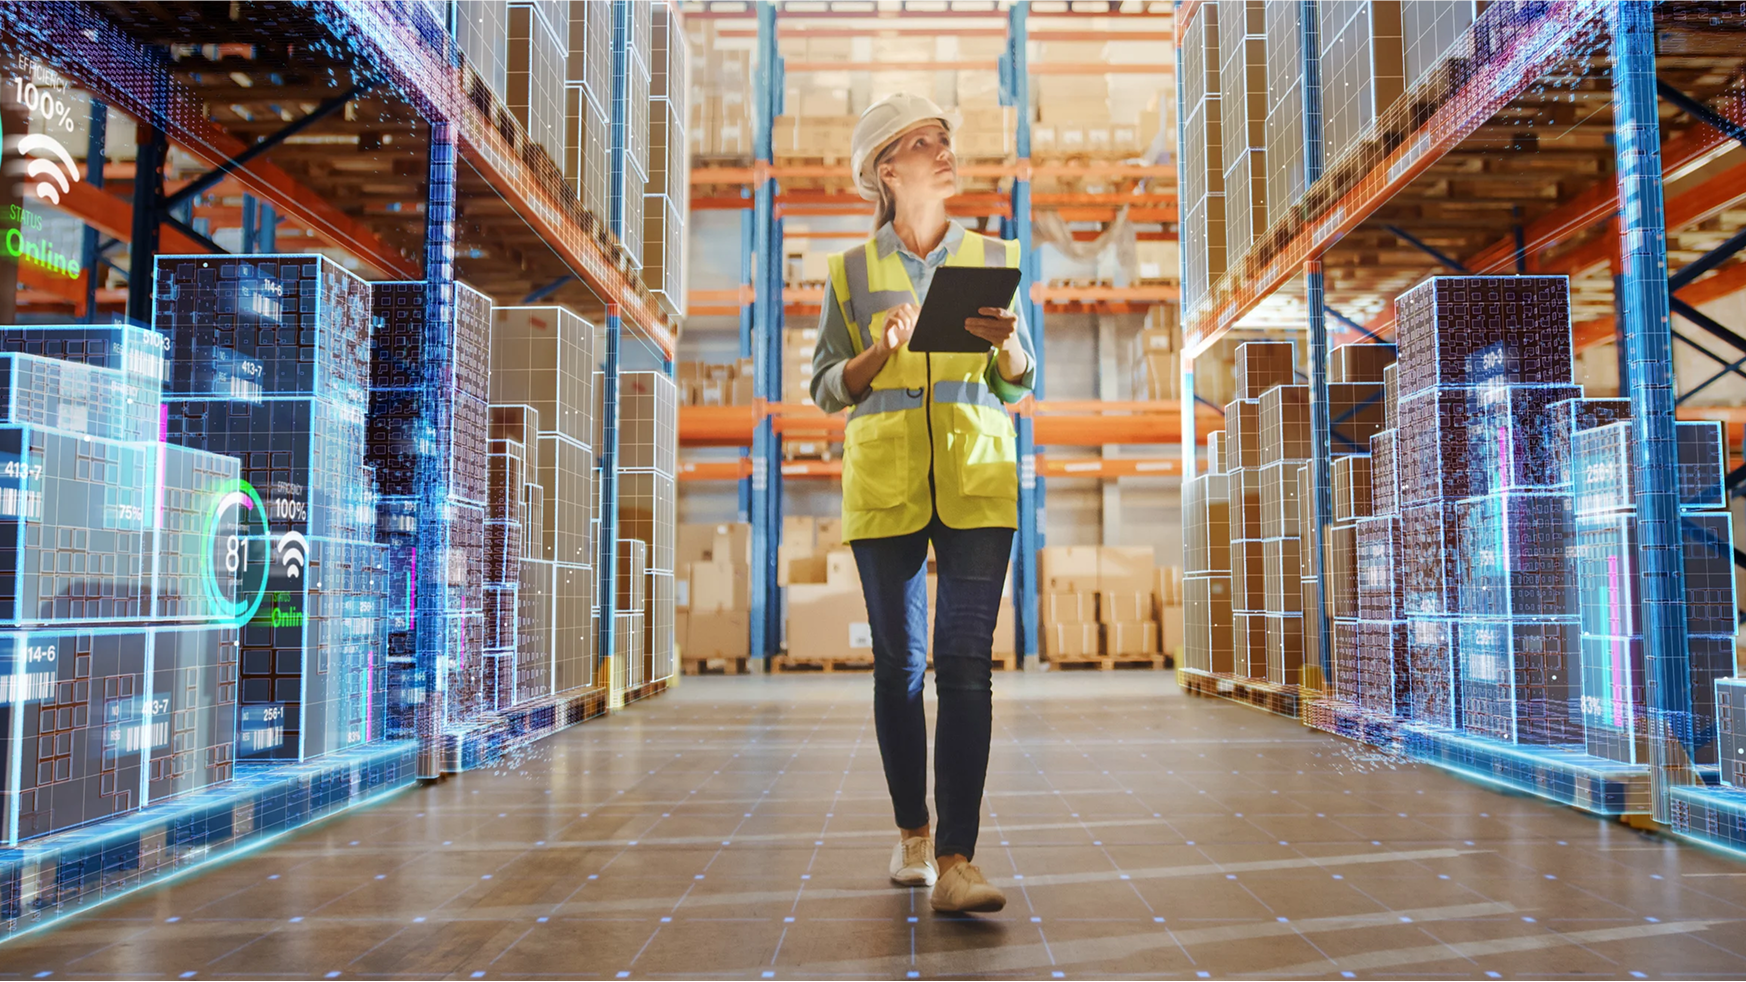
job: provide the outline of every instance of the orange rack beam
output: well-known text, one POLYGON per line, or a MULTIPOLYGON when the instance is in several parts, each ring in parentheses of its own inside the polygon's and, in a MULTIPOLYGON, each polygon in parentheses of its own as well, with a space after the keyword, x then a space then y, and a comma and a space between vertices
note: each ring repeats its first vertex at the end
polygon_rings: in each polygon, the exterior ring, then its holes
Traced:
MULTIPOLYGON (((658 306, 581 223, 570 219, 567 207, 550 192, 492 120, 465 95, 464 70, 440 57, 394 7, 357 0, 337 0, 327 5, 333 32, 353 50, 353 60, 385 69, 428 117, 453 121, 459 149, 468 162, 597 295, 643 331, 670 357, 675 351, 675 338, 658 306)), ((135 71, 109 71, 69 54, 53 60, 52 67, 95 97, 134 118, 162 126, 167 138, 212 168, 226 164, 248 148, 246 144, 206 116, 200 97, 170 77, 135 71)), ((227 178, 274 205, 280 213, 390 277, 420 279, 423 267, 377 237, 372 231, 268 161, 257 159, 227 178)), ((133 40, 111 25, 85 17, 55 27, 70 32, 72 23, 102 27, 79 27, 82 37, 65 47, 68 52, 88 50, 92 43, 130 52, 133 40)))
MULTIPOLYGON (((421 276, 418 266, 371 231, 267 160, 257 159, 227 177, 274 206, 283 216, 311 229, 384 274, 406 280, 421 276)), ((218 167, 244 152, 248 146, 205 115, 198 99, 172 80, 166 78, 163 98, 169 107, 160 116, 167 138, 210 167, 218 167)), ((55 66, 75 84, 136 119, 152 119, 151 96, 132 92, 124 80, 114 79, 88 65, 64 59, 55 66)), ((175 252, 202 253, 206 251, 166 227, 161 232, 160 251, 166 254, 175 252)), ((122 241, 131 240, 131 227, 123 224, 122 241)))
POLYGON ((1049 478, 1113 479, 1123 477, 1153 477, 1180 476, 1183 472, 1182 461, 1178 458, 1135 459, 1129 458, 1053 459, 1039 453, 1037 463, 1038 475, 1049 478))
POLYGON ((748 457, 731 461, 716 461, 682 462, 678 467, 677 479, 681 481, 710 480, 737 480, 750 477, 752 472, 751 462, 748 457))
POLYGON ((682 446, 750 446, 753 431, 764 414, 762 406, 680 406, 678 413, 678 439, 682 446))
MULTIPOLYGON (((1533 260, 1543 250, 1615 218, 1617 210, 1617 176, 1607 175, 1524 229, 1524 251, 1530 255, 1530 272, 1575 274, 1617 256, 1616 230, 1575 248, 1544 264, 1533 260)), ((1676 229, 1698 223, 1746 198, 1746 165, 1739 165, 1665 201, 1665 228, 1676 229)), ((1730 138, 1705 125, 1697 126, 1663 145, 1663 174, 1673 173, 1708 154, 1730 138)), ((1746 272, 1736 265, 1679 290, 1681 298, 1697 305, 1746 288, 1746 272)), ((1478 274, 1498 272, 1514 267, 1516 245, 1512 237, 1497 241, 1463 264, 1478 274)), ((1577 351, 1611 339, 1613 335, 1611 318, 1574 325, 1577 351)), ((1391 304, 1364 326, 1373 333, 1386 337, 1395 327, 1391 304)), ((1739 113, 1746 96, 1732 96, 1730 104, 1717 108, 1730 118, 1739 113)))

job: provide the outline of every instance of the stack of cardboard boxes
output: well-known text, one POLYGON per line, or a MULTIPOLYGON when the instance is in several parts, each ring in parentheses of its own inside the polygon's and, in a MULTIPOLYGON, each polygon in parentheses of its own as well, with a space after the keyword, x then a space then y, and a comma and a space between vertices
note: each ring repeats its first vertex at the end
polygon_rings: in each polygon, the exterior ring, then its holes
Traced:
POLYGON ((754 364, 752 358, 742 358, 733 363, 709 363, 694 361, 678 361, 675 366, 681 406, 750 406, 754 404, 754 364))
POLYGON ((640 655, 633 648, 626 678, 633 686, 671 677, 678 669, 672 654, 679 641, 676 631, 677 588, 675 563, 677 520, 677 383, 661 371, 625 371, 619 381, 618 508, 620 542, 636 539, 644 544, 642 570, 621 563, 621 576, 637 575, 642 589, 639 606, 620 606, 620 610, 642 612, 641 639, 647 642, 640 655))
MULTIPOLYGON (((784 519, 783 542, 779 550, 779 584, 787 589, 787 654, 776 666, 870 665, 873 657, 871 631, 857 566, 851 548, 841 541, 841 520, 790 516, 784 519)), ((1009 574, 996 623, 992 651, 996 666, 1010 668, 1015 664, 1014 615, 1009 574)), ((927 642, 931 653, 937 591, 936 559, 930 549, 925 577, 928 608, 927 642)), ((1094 616, 1091 621, 1094 632, 1098 624, 1094 616)))
POLYGON ((1047 660, 1056 663, 1149 660, 1161 665, 1161 624, 1167 625, 1173 635, 1162 651, 1168 654, 1181 645, 1183 626, 1183 598, 1181 570, 1157 568, 1151 547, 1074 546, 1045 548, 1039 551, 1039 613, 1042 653, 1047 660))
POLYGON ((841 542, 841 520, 786 515, 778 558, 778 582, 787 589, 788 615, 788 654, 780 664, 870 663, 872 659, 871 632, 853 552, 841 542))
MULTIPOLYGON (((1164 123, 1163 113, 1176 102, 1169 75, 1162 72, 1155 75, 1052 75, 1033 97, 1038 119, 1032 128, 1032 155, 1126 159, 1143 155, 1164 123)), ((1075 39, 1040 41, 1030 60, 1033 67, 1067 63, 1123 63, 1137 60, 1130 43, 1075 39)))
POLYGON ((659 2, 652 4, 652 39, 649 47, 650 103, 648 110, 648 181, 645 189, 642 279, 652 294, 671 314, 682 318, 688 310, 686 300, 690 187, 689 170, 691 147, 686 132, 691 94, 688 74, 689 54, 677 2, 659 2))
POLYGON ((743 670, 749 650, 750 525, 742 523, 701 524, 689 523, 678 525, 675 563, 678 571, 676 636, 681 639, 680 652, 687 673, 718 660, 727 660, 727 670, 743 670))
POLYGON ((1333 623, 1335 652, 1357 651, 1357 522, 1369 514, 1369 439, 1384 428, 1383 370, 1394 358, 1392 345, 1351 346, 1337 350, 1330 361, 1330 417, 1334 449, 1335 522, 1327 528, 1323 543, 1329 571, 1328 597, 1318 595, 1313 537, 1309 533, 1313 502, 1309 473, 1310 403, 1308 386, 1295 384, 1295 347, 1289 342, 1249 342, 1236 348, 1236 399, 1226 407, 1226 432, 1209 441, 1209 473, 1195 478, 1184 492, 1189 534, 1185 542, 1196 618, 1187 640, 1189 668, 1321 689, 1319 634, 1309 636, 1304 615, 1325 602, 1333 623), (1230 604, 1228 631, 1224 604, 1230 604))
MULTIPOLYGON (((1436 277, 1397 300, 1398 354, 1383 344, 1340 347, 1330 361, 1331 519, 1325 530, 1326 596, 1318 597, 1311 563, 1305 563, 1302 695, 1320 691, 1302 710, 1313 725, 1342 731, 1361 723, 1402 719, 1502 745, 1579 748, 1592 756, 1641 765, 1653 732, 1639 618, 1643 601, 1634 505, 1643 457, 1632 436, 1628 401, 1586 399, 1572 381, 1567 284, 1561 277, 1436 277), (1329 650, 1325 659, 1315 649, 1317 601, 1329 617, 1329 650)), ((1696 765, 1723 761, 1711 733, 1739 725, 1726 719, 1738 684, 1732 683, 1735 604, 1732 528, 1723 511, 1723 435, 1715 422, 1679 421, 1668 453, 1677 456, 1686 656, 1673 698, 1689 705, 1685 752, 1696 765)), ((1255 618, 1241 593, 1251 576, 1246 416, 1232 404, 1229 447, 1211 440, 1214 472, 1191 480, 1184 493, 1191 616, 1185 668, 1242 679, 1260 677, 1243 641, 1255 618), (1216 565, 1221 541, 1230 541, 1228 578, 1216 565), (1236 612, 1227 614, 1218 601, 1228 580, 1236 612)), ((1263 552, 1268 681, 1274 677, 1271 554, 1263 552)), ((1311 536, 1309 467, 1297 467, 1296 526, 1311 536)), ((1274 542, 1268 485, 1259 493, 1264 547, 1274 542)), ((1253 377, 1260 352, 1240 350, 1239 367, 1253 377)))
MULTIPOLYGON (((1365 645, 1385 642, 1381 629, 1365 622, 1362 579, 1366 574, 1365 546, 1375 549, 1380 534, 1385 542, 1391 542, 1387 528, 1368 522, 1378 511, 1372 469, 1377 462, 1376 447, 1392 448, 1389 380, 1394 377, 1395 347, 1387 344, 1350 344, 1334 349, 1329 360, 1330 423, 1333 450, 1330 477, 1332 520, 1325 533, 1323 547, 1327 560, 1328 592, 1322 600, 1332 621, 1330 628, 1336 685, 1349 687, 1342 695, 1356 702, 1355 681, 1363 670, 1365 645)), ((1312 631, 1306 621, 1305 685, 1315 688, 1322 686, 1319 630, 1312 631)), ((1299 528, 1309 530, 1313 522, 1313 478, 1307 463, 1298 472, 1299 528)), ((1302 554, 1304 612, 1313 616, 1316 600, 1314 554, 1306 549, 1302 554)))
POLYGON ((1236 399, 1227 406, 1224 457, 1229 476, 1231 589, 1233 616, 1233 670, 1239 675, 1296 684, 1303 659, 1301 544, 1298 519, 1298 469, 1309 454, 1309 404, 1307 387, 1294 385, 1295 349, 1291 342, 1251 342, 1236 349, 1236 399))
MULTIPOLYGON (((1161 127, 1166 76, 1161 71, 1152 85, 1149 79, 1127 75, 1118 80, 1104 75, 1069 76, 1056 74, 1040 91, 1037 103, 1038 120, 1032 127, 1033 154, 1122 159, 1140 156, 1147 150, 1161 127)), ((1128 60, 1124 55, 1113 54, 1104 42, 1049 42, 1041 62, 1107 62, 1128 60)))
POLYGON ((783 402, 795 405, 812 405, 811 388, 813 359, 818 340, 818 328, 790 328, 783 331, 783 361, 784 371, 782 383, 783 402))
MULTIPOLYGON (((811 387, 813 376, 813 359, 818 340, 818 328, 786 329, 783 333, 783 376, 782 383, 783 403, 793 406, 812 406, 811 387)), ((791 427, 785 432, 784 453, 788 460, 832 460, 839 452, 834 438, 841 434, 830 426, 821 425, 816 431, 797 431, 791 427)))
POLYGON ((1124 159, 1139 156, 1147 150, 1157 132, 1158 122, 1157 111, 1141 113, 1142 119, 1137 123, 1111 123, 1089 126, 1064 123, 1044 123, 1033 126, 1033 145, 1038 153, 1117 159, 1124 159))
MULTIPOLYGON (((1151 239, 1141 239, 1135 242, 1135 268, 1132 273, 1141 283, 1173 283, 1179 280, 1181 270, 1179 246, 1178 241, 1166 241, 1151 239)), ((1162 304, 1151 308, 1156 311, 1171 309, 1162 304)))
POLYGON ((746 37, 736 30, 718 27, 728 22, 691 17, 684 22, 690 41, 690 75, 697 98, 690 100, 688 134, 694 156, 749 158, 752 153, 752 120, 750 96, 755 38, 746 37))
POLYGON ((1181 229, 1184 263, 1182 290, 1186 304, 1191 310, 1225 273, 1227 258, 1222 135, 1220 62, 1218 55, 1218 4, 1203 4, 1189 11, 1180 29, 1181 92, 1185 114, 1182 125, 1180 202, 1183 210, 1181 229))

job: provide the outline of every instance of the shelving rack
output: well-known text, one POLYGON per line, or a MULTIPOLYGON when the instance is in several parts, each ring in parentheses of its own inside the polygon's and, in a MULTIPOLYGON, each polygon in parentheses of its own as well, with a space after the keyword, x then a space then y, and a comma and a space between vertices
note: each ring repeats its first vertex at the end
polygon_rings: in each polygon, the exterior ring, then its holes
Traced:
MULTIPOLYGON (((862 5, 759 3, 754 11, 734 2, 688 4, 688 17, 725 24, 756 20, 735 34, 755 37, 753 163, 697 163, 690 174, 693 210, 739 210, 747 261, 738 289, 688 292, 690 316, 741 315, 741 356, 757 358, 757 406, 680 407, 680 445, 750 448, 742 460, 681 463, 680 482, 738 480, 743 509, 753 527, 752 654, 774 657, 780 635, 775 562, 781 534, 782 481, 841 478, 841 461, 783 460, 784 434, 807 440, 841 435, 843 420, 782 399, 781 329, 784 316, 812 321, 824 296, 822 287, 785 286, 781 259, 785 216, 871 215, 871 207, 848 186, 846 164, 778 162, 771 140, 787 73, 913 70, 919 66, 900 62, 783 62, 776 39, 788 30, 807 36, 843 36, 856 30, 819 25, 870 16, 862 5)), ((1177 212, 1172 165, 1093 160, 1034 160, 1028 79, 1034 75, 1160 73, 1170 65, 1026 61, 1030 40, 1167 40, 1169 31, 1085 29, 1033 26, 1028 4, 1012 4, 1006 9, 902 8, 896 21, 882 13, 879 33, 1004 37, 1005 50, 998 60, 927 63, 925 69, 999 72, 1001 105, 1014 109, 1013 153, 1009 159, 974 159, 959 163, 965 189, 948 204, 949 213, 1019 243, 1025 263, 1025 314, 1038 350, 1042 351, 1046 314, 1139 313, 1180 299, 1175 285, 1067 286, 1043 284, 1031 230, 1032 209, 1049 208, 1072 222, 1111 222, 1124 205, 1134 223, 1162 227, 1141 237, 1173 238, 1177 212), (1136 192, 1033 191, 1036 180, 1078 181, 1090 178, 1161 182, 1164 189, 1136 192), (934 27, 905 23, 916 18, 939 21, 934 27)), ((1036 552, 1041 546, 1045 479, 1177 475, 1181 464, 1174 458, 1051 458, 1038 447, 1099 447, 1109 444, 1175 443, 1179 435, 1178 408, 1168 403, 1051 403, 1045 399, 1045 367, 1039 365, 1035 398, 1014 409, 1020 460, 1019 526, 1013 563, 1016 649, 1021 658, 1038 654, 1036 552)), ((1111 4, 1099 16, 1169 25, 1169 4, 1111 4)), ((1219 414, 1202 407, 1203 427, 1216 428, 1219 414)), ((839 238, 836 233, 808 232, 807 238, 839 238)))
MULTIPOLYGON (((1295 10, 1299 43, 1280 90, 1298 91, 1307 155, 1294 161, 1305 186, 1290 202, 1269 202, 1269 225, 1202 288, 1184 297, 1183 408, 1194 406, 1194 359, 1268 306, 1303 324, 1311 347, 1313 519, 1317 532, 1328 524, 1330 446, 1325 395, 1330 327, 1344 326, 1334 344, 1386 339, 1394 331, 1393 297, 1435 273, 1569 275, 1576 349, 1614 342, 1620 346, 1621 395, 1629 395, 1637 443, 1647 447, 1638 501, 1644 525, 1645 663, 1656 678, 1648 707, 1653 726, 1681 715, 1678 679, 1685 662, 1672 442, 1674 419, 1719 419, 1733 454, 1740 446, 1739 408, 1687 402, 1718 378, 1739 373, 1738 356, 1710 350, 1716 340, 1746 355, 1746 338, 1694 308, 1746 286, 1737 211, 1741 165, 1726 168, 1717 159, 1746 140, 1739 80, 1745 24, 1702 5, 1556 1, 1543 4, 1492 4, 1406 79, 1406 89, 1354 146, 1321 148, 1316 3, 1295 10), (1677 340, 1721 369, 1676 391, 1671 370, 1677 340), (1701 341, 1670 325, 1668 310, 1708 335, 1701 341), (1669 259, 1685 264, 1669 278, 1669 259)), ((1538 754, 1481 740, 1344 717, 1327 725, 1362 740, 1400 745, 1416 756, 1487 781, 1609 814, 1639 812, 1682 835, 1738 849, 1746 844, 1742 797, 1693 785, 1660 729, 1653 737, 1654 764, 1635 777, 1583 772, 1538 754)), ((1298 686, 1189 673, 1182 676, 1186 688, 1306 718, 1318 694, 1298 686)), ((1177 37, 1186 44, 1201 23, 1241 5, 1188 0, 1178 7, 1177 37)), ((1200 468, 1193 424, 1183 426, 1183 458, 1192 477, 1200 468)), ((1327 658, 1327 604, 1316 603, 1323 657, 1327 658)), ((1746 466, 1727 474, 1730 497, 1746 482, 1746 466)), ((1326 595, 1325 551, 1316 549, 1315 568, 1326 595)))
MULTIPOLYGON (((601 108, 618 123, 609 148, 621 165, 618 208, 591 199, 586 182, 554 158, 554 91, 516 90, 515 66, 477 49, 469 56, 444 19, 449 5, 405 0, 312 3, 237 5, 19 2, 0 6, 0 51, 10 67, 37 65, 92 98, 89 153, 102 160, 111 112, 140 125, 138 159, 113 161, 73 182, 57 209, 87 225, 81 276, 56 278, 23 268, 16 304, 36 317, 71 315, 95 324, 112 312, 152 324, 155 257, 225 253, 213 236, 240 228, 245 252, 327 254, 381 284, 417 292, 421 378, 396 383, 429 399, 427 419, 441 420, 461 390, 455 374, 482 375, 476 337, 455 327, 454 307, 557 303, 602 326, 613 355, 600 379, 605 420, 591 440, 600 461, 602 575, 580 588, 582 621, 599 612, 599 655, 614 652, 618 433, 616 388, 621 371, 641 370, 666 391, 631 450, 639 477, 672 505, 671 375, 679 304, 671 293, 650 294, 637 269, 646 164, 634 117, 647 109, 648 65, 632 55, 618 74, 643 77, 615 87, 601 108), (91 272, 110 257, 134 272, 123 291, 102 287, 91 272), (190 160, 208 171, 189 180, 190 160)), ((671 649, 649 652, 650 673, 632 672, 622 692, 572 665, 572 688, 419 730, 411 739, 387 739, 375 728, 364 745, 304 761, 240 768, 236 779, 62 834, 23 843, 0 861, 0 935, 39 925, 427 778, 488 763, 509 749, 665 688, 672 672, 671 649)), ((449 562, 417 563, 406 630, 417 637, 407 689, 439 684, 453 631, 471 632, 476 610, 449 616, 449 562)), ((419 514, 415 556, 443 557, 458 523, 451 520, 451 470, 483 482, 485 454, 452 469, 444 444, 456 426, 440 421, 414 476, 419 514)), ((542 31, 548 69, 555 41, 551 5, 516 4, 504 41, 521 29, 542 31)), ((647 27, 649 4, 608 3, 620 38, 647 27)), ((682 221, 688 205, 680 155, 679 187, 662 187, 664 216, 682 221)), ((652 537, 659 582, 672 565, 669 515, 652 537)), ((650 621, 671 645, 671 613, 650 621)))

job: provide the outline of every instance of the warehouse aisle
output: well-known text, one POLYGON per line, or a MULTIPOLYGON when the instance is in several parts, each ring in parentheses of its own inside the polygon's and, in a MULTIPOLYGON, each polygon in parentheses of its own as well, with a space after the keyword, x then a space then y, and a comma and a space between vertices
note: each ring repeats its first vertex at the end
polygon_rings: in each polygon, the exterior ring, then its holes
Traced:
POLYGON ((465 775, 330 822, 249 856, 0 947, 0 975, 43 978, 658 977, 782 978, 975 976, 1069 978, 1129 975, 1184 977, 1691 977, 1746 975, 1746 865, 1531 799, 1506 796, 1232 704, 1181 696, 1168 672, 998 674, 996 733, 981 866, 1010 893, 1006 912, 969 920, 930 915, 925 895, 888 886, 883 874, 892 838, 864 676, 689 678, 671 695, 560 735, 511 767, 465 775))

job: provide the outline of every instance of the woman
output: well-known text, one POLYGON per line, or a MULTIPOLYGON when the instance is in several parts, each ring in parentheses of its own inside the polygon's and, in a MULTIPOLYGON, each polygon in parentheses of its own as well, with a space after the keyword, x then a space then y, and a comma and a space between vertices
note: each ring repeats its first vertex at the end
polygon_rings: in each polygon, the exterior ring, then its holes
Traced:
POLYGON ((940 265, 1018 266, 1018 244, 978 235, 948 220, 945 204, 958 190, 951 134, 958 119, 924 98, 899 94, 872 105, 861 117, 852 138, 851 165, 861 196, 878 203, 874 238, 831 259, 811 388, 814 402, 829 413, 852 408, 844 438, 843 529, 857 560, 872 631, 876 730, 900 836, 888 870, 896 884, 933 887, 931 906, 941 912, 999 911, 1006 900, 973 863, 991 736, 992 642, 1016 524, 1017 474, 1014 430, 1003 405, 1023 398, 1033 385, 1035 358, 1025 325, 1012 310, 985 306, 964 327, 990 345, 986 354, 916 353, 906 347, 936 270, 940 265), (927 736, 922 697, 928 651, 926 569, 930 541, 937 555, 938 587, 933 648, 939 706, 935 758, 938 840, 930 836, 926 764, 927 736))

